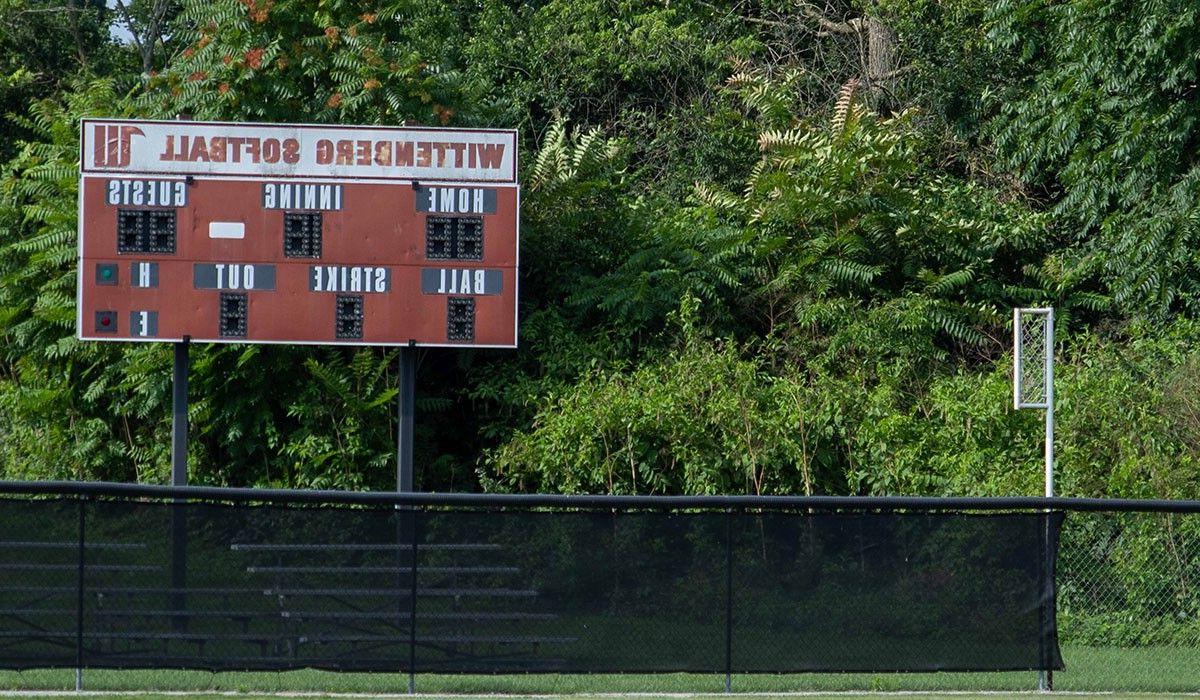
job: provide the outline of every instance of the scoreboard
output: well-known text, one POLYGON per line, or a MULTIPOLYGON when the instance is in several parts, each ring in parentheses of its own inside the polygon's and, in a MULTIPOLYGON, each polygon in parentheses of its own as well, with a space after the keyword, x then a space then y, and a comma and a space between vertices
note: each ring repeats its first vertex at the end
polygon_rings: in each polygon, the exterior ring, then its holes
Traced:
POLYGON ((79 201, 78 337, 85 340, 235 342, 500 347, 516 347, 519 233, 516 134, 507 130, 483 130, 86 119, 82 123, 79 201))

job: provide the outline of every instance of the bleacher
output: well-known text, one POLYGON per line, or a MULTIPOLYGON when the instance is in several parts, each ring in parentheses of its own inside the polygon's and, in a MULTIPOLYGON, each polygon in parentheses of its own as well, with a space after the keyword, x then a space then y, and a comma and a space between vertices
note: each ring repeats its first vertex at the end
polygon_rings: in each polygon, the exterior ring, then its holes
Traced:
POLYGON ((212 539, 202 532, 189 531, 189 538, 202 537, 206 545, 177 551, 167 532, 153 533, 136 529, 115 541, 85 542, 82 551, 77 540, 0 540, 0 619, 0 653, 20 655, 25 645, 37 646, 29 651, 45 656, 47 644, 58 645, 73 658, 77 642, 82 642, 84 662, 113 667, 164 666, 220 669, 277 667, 376 668, 391 661, 397 670, 407 669, 421 657, 439 660, 467 658, 503 669, 521 670, 521 659, 531 653, 544 661, 546 645, 570 644, 576 638, 549 633, 556 615, 538 610, 538 591, 522 585, 522 569, 505 561, 501 545, 476 542, 338 542, 253 540, 244 529, 215 556, 212 539), (86 563, 80 586, 80 554, 86 563), (127 541, 135 531, 140 542, 127 541))

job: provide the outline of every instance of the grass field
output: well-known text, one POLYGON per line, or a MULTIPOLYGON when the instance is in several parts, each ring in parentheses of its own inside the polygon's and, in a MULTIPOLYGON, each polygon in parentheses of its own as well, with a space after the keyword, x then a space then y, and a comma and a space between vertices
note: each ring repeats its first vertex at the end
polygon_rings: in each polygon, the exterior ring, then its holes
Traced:
MULTIPOLYGON (((407 695, 292 694, 288 695, 252 693, 138 693, 134 695, 124 695, 119 691, 77 694, 71 691, 61 691, 56 694, 6 694, 0 690, 0 698, 31 698, 40 697, 63 698, 99 698, 132 697, 142 700, 217 700, 223 698, 237 698, 241 699, 290 697, 317 700, 324 698, 369 698, 373 700, 402 699, 414 697, 407 695)), ((731 696, 719 695, 577 695, 561 696, 547 695, 525 696, 480 696, 487 697, 519 698, 524 697, 539 700, 612 700, 616 698, 668 698, 672 700, 685 700, 689 698, 717 699, 731 696)), ((904 693, 893 697, 952 700, 995 700, 1000 697, 1023 696, 1019 694, 1003 692, 978 694, 966 693, 904 693)), ((781 696, 763 695, 742 696, 758 699, 783 698, 810 700, 843 700, 862 697, 890 697, 886 694, 864 692, 857 693, 785 695, 781 696)), ((1178 697, 1175 695, 1165 696, 1161 694, 1087 694, 1069 693, 1062 696, 1074 699, 1081 698, 1147 698, 1178 697)), ((439 695, 420 695, 421 700, 441 700, 439 695)), ((445 700, 459 700, 463 696, 445 696, 445 700)))
MULTIPOLYGON (((92 691, 139 691, 267 693, 356 693, 405 694, 408 676, 399 674, 338 673, 308 670, 285 672, 218 673, 159 670, 135 671, 87 670, 84 675, 85 689, 92 691)), ((1200 691, 1200 650, 1165 647, 1122 649, 1063 646, 1067 669, 1055 674, 1055 691, 1102 693, 1192 693, 1200 691)), ((416 689, 422 695, 500 694, 553 696, 640 693, 704 694, 723 692, 724 676, 688 674, 626 675, 544 675, 460 676, 417 674, 416 689)), ((1038 683, 1033 672, 994 673, 738 675, 733 678, 734 693, 842 693, 854 691, 917 692, 923 693, 956 692, 955 698, 970 697, 969 693, 996 691, 1033 691, 1038 683)), ((74 690, 74 671, 67 669, 0 672, 0 692, 74 690)))
MULTIPOLYGON (((224 692, 220 693, 139 693, 129 696, 142 700, 215 700, 223 698, 237 698, 241 699, 290 697, 317 700, 324 698, 370 698, 374 700, 394 699, 399 700, 415 696, 382 694, 371 695, 325 694, 293 694, 287 695, 273 694, 224 692)), ((539 700, 613 700, 617 698, 668 698, 672 700, 685 700, 689 698, 717 699, 730 696, 720 695, 599 695, 548 695, 524 696, 479 696, 493 698, 535 698, 539 700)), ((1020 694, 1003 692, 987 693, 903 693, 892 697, 952 700, 995 700, 1000 697, 1024 696, 1020 694)), ((861 697, 889 697, 887 693, 872 693, 864 691, 859 692, 824 695, 820 694, 764 695, 742 696, 765 700, 771 698, 785 698, 809 700, 843 700, 861 697)), ((6 694, 0 690, 0 698, 20 698, 43 697, 66 698, 106 698, 123 697, 120 691, 76 694, 72 691, 61 691, 56 694, 6 694)), ((1177 697, 1177 695, 1147 694, 1124 694, 1100 693, 1094 694, 1066 693, 1062 696, 1074 699, 1081 698, 1148 698, 1177 697)), ((438 700, 442 696, 430 695, 420 695, 421 700, 438 700)), ((444 696, 446 700, 459 700, 463 696, 444 696)))

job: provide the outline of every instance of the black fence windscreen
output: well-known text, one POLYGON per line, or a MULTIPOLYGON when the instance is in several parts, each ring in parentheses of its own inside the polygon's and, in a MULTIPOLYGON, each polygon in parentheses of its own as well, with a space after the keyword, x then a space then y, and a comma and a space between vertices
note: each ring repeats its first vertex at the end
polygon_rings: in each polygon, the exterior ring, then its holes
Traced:
POLYGON ((0 667, 193 668, 217 670, 322 669, 454 673, 561 672, 734 672, 1000 670, 1060 668, 1054 607, 1053 569, 1062 514, 744 508, 686 509, 522 507, 500 500, 490 509, 423 504, 314 506, 132 499, 16 498, 0 501, 0 667))
POLYGON ((741 671, 886 671, 1059 669, 1062 665, 1054 630, 1054 607, 1051 570, 1062 514, 846 513, 806 515, 766 513, 736 519, 733 599, 734 669, 741 671), (1051 557, 1042 555, 1048 533, 1051 557))

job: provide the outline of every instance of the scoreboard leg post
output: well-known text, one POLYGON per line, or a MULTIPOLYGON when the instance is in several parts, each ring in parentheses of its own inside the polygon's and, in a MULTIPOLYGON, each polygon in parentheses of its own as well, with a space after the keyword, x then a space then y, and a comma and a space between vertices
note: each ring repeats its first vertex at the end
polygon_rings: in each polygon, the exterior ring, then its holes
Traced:
POLYGON ((187 461, 188 417, 187 413, 188 399, 189 351, 190 339, 185 337, 183 341, 173 345, 174 350, 172 384, 173 389, 172 406, 171 485, 176 486, 187 485, 187 461))
MULTIPOLYGON (((184 341, 173 344, 172 411, 171 481, 172 486, 186 486, 188 481, 187 466, 188 419, 187 413, 188 399, 189 352, 190 339, 185 337, 184 341)), ((187 532, 185 507, 180 500, 172 505, 170 527, 172 560, 171 565, 172 610, 177 614, 172 616, 173 628, 180 632, 186 630, 188 620, 184 614, 186 607, 186 599, 183 590, 186 585, 186 568, 187 532)))
MULTIPOLYGON (((413 492, 413 430, 415 407, 416 350, 414 341, 410 341, 407 346, 402 346, 399 351, 398 439, 397 444, 397 491, 403 493, 413 492)), ((410 505, 407 519, 411 549, 410 576, 409 623, 410 627, 408 681, 407 691, 409 695, 415 694, 415 652, 417 576, 417 553, 416 512, 410 505)))
POLYGON ((415 402, 416 346, 410 341, 410 345, 401 347, 399 351, 399 416, 397 454, 397 492, 413 492, 413 429, 415 402))

